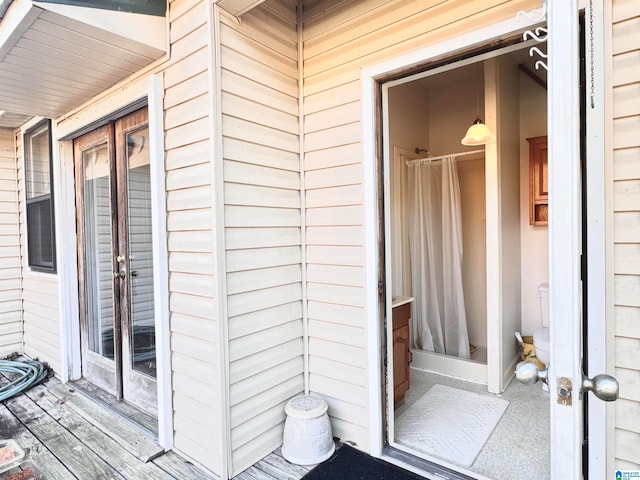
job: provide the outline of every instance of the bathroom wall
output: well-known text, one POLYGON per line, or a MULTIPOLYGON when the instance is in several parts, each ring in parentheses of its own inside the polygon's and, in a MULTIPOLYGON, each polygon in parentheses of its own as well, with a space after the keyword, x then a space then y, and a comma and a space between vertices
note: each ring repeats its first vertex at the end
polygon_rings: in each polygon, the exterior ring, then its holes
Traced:
POLYGON ((548 226, 534 226, 529 224, 529 145, 526 139, 547 134, 547 111, 546 107, 547 91, 527 76, 521 73, 520 78, 520 226, 522 255, 521 260, 522 281, 521 288, 522 307, 521 320, 523 333, 529 335, 542 326, 537 292, 537 288, 540 283, 548 282, 548 226))
POLYGON ((451 74, 447 73, 446 81, 435 82, 430 89, 430 121, 429 140, 430 152, 434 155, 439 155, 478 149, 478 147, 471 147, 462 145, 461 140, 476 116, 476 105, 478 101, 481 115, 484 109, 483 84, 480 67, 471 66, 465 67, 451 74))
POLYGON ((458 173, 461 192, 461 202, 463 237, 463 281, 468 329, 470 343, 478 347, 486 348, 487 344, 486 287, 486 260, 485 249, 486 229, 485 182, 484 159, 461 162, 458 165, 458 173))
MULTIPOLYGON (((494 102, 487 110, 487 124, 496 133, 496 142, 486 146, 488 165, 492 149, 497 157, 497 169, 492 169, 487 166, 487 176, 497 173, 497 203, 487 200, 488 230, 493 225, 498 227, 496 243, 492 248, 497 255, 497 269, 493 273, 498 274, 499 291, 490 291, 488 295, 488 316, 493 310, 499 317, 491 324, 498 329, 489 328, 489 354, 488 361, 491 366, 492 340, 500 342, 500 348, 496 348, 502 358, 494 358, 501 367, 502 378, 491 376, 497 375, 497 371, 489 367, 489 391, 500 393, 507 384, 513 374, 516 358, 518 353, 514 333, 520 329, 521 300, 520 296, 521 272, 520 210, 519 159, 519 73, 517 63, 509 56, 500 56, 486 61, 485 80, 489 88, 492 83, 489 78, 493 80, 494 92, 487 88, 487 104, 494 102), (489 112, 490 108, 495 108, 493 123, 489 112), (491 221, 491 207, 498 217, 491 221)), ((488 250, 487 255, 490 263, 492 257, 488 250)), ((488 270, 488 278, 493 274, 488 270)), ((489 181, 486 186, 489 192, 489 181)))
POLYGON ((389 125, 390 149, 395 145, 412 150, 417 147, 429 149, 429 92, 417 83, 412 82, 396 86, 389 89, 389 125))

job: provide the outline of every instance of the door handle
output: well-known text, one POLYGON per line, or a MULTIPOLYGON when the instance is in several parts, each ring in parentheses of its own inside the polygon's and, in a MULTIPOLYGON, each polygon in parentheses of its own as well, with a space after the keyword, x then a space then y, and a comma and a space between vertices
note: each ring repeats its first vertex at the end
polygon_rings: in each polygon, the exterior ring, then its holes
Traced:
MULTIPOLYGON (((605 374, 600 374, 595 376, 591 379, 583 375, 582 384, 580 389, 580 393, 585 393, 591 390, 595 396, 604 401, 615 401, 619 395, 619 385, 616 379, 612 376, 605 374)), ((536 365, 530 362, 523 361, 517 365, 515 374, 518 381, 527 384, 533 384, 537 382, 546 380, 548 376, 548 370, 540 371, 536 365)), ((559 402, 570 404, 571 388, 570 383, 569 386, 559 385, 558 390, 559 402)))
POLYGON ((619 385, 615 377, 605 374, 598 374, 591 379, 583 375, 581 391, 583 393, 591 390, 596 397, 604 401, 615 401, 619 395, 619 385))
POLYGON ((535 364, 531 362, 522 361, 517 364, 515 373, 516 379, 522 383, 527 384, 534 384, 539 381, 543 381, 547 380, 548 376, 548 370, 540 370, 535 364))
POLYGON ((126 271, 127 270, 123 269, 117 272, 113 272, 113 278, 116 279, 125 279, 126 277, 126 271))

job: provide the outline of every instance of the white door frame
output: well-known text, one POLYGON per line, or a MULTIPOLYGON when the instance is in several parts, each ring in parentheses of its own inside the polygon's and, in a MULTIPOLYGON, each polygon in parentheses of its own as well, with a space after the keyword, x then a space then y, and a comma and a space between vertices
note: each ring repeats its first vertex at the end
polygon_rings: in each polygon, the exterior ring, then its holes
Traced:
POLYGON ((367 272, 366 279, 366 306, 368 317, 369 413, 370 427, 370 454, 381 457, 384 446, 383 407, 381 395, 383 380, 381 376, 384 351, 381 340, 382 336, 381 323, 377 316, 378 308, 378 280, 377 276, 379 259, 377 226, 379 215, 377 200, 377 169, 376 146, 378 114, 376 100, 377 81, 398 72, 405 71, 412 66, 443 56, 450 56, 473 45, 480 45, 509 36, 516 32, 525 30, 533 26, 534 22, 524 18, 520 20, 514 18, 468 33, 464 35, 363 69, 361 76, 364 174, 365 209, 365 267, 367 272))
MULTIPOLYGON (((609 170, 612 160, 606 157, 605 118, 609 118, 612 101, 611 88, 611 62, 604 59, 611 59, 610 43, 605 42, 605 38, 611 38, 611 3, 603 0, 594 0, 585 9, 586 40, 585 49, 587 68, 586 82, 587 164, 587 185, 588 195, 586 199, 588 243, 587 248, 587 269, 589 293, 587 301, 588 319, 588 378, 603 373, 613 373, 613 324, 605 320, 613 317, 613 303, 607 300, 612 284, 611 270, 613 263, 613 250, 607 247, 606 237, 611 233, 611 222, 606 213, 608 188, 611 177, 609 170), (591 71, 590 67, 591 57, 594 63, 593 76, 593 106, 590 97, 591 71), (593 42, 589 40, 591 12, 588 8, 593 8, 593 42)), ((615 412, 612 404, 596 399, 591 395, 589 405, 589 473, 592 478, 606 478, 613 470, 614 418, 615 412)))
MULTIPOLYGON (((581 226, 579 161, 578 10, 578 0, 551 0, 549 7, 549 122, 550 188, 554 207, 550 207, 550 299, 553 334, 550 380, 551 392, 557 391, 557 377, 568 377, 573 383, 573 407, 551 403, 551 458, 552 478, 581 478, 582 418, 580 386, 581 378, 581 331, 580 242, 581 226), (552 158, 563 159, 554 162, 552 158)), ((365 254, 367 276, 366 293, 366 306, 368 314, 368 335, 370 454, 381 457, 385 439, 381 393, 384 380, 381 376, 383 353, 381 323, 378 318, 378 249, 377 226, 378 218, 377 195, 376 120, 378 116, 376 101, 377 80, 432 58, 453 54, 461 48, 490 41, 530 27, 533 23, 526 19, 518 21, 514 18, 442 43, 363 69, 361 75, 366 237, 365 254)), ((604 351, 606 338, 600 337, 592 340, 604 351)), ((604 303, 604 291, 593 291, 595 295, 604 303)), ((603 251, 591 252, 598 259, 605 256, 603 251)))

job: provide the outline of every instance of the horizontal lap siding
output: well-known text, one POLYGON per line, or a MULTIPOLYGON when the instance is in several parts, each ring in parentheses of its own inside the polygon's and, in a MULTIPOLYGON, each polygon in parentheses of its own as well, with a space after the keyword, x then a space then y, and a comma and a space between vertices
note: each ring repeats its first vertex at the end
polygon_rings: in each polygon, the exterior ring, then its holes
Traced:
MULTIPOLYGON (((59 291, 58 276, 54 274, 31 272, 28 265, 27 250, 26 210, 24 202, 25 195, 23 147, 22 142, 22 133, 16 132, 16 139, 18 162, 18 184, 20 204, 19 212, 20 220, 20 243, 22 267, 22 283, 23 347, 24 353, 32 358, 36 358, 49 364, 57 374, 61 372, 61 354, 59 308, 59 291)), ((57 259, 58 269, 61 268, 61 259, 57 259)))
POLYGON ((220 27, 221 39, 222 130, 223 136, 225 224, 229 338, 229 385, 231 424, 232 469, 234 474, 248 467, 279 446, 282 440, 285 403, 304 389, 303 374, 302 279, 299 147, 297 38, 295 2, 268 1, 242 16, 240 25, 222 14, 220 27))
POLYGON ((213 184, 210 146, 209 51, 208 9, 205 0, 175 0, 169 3, 171 59, 164 69, 165 96, 164 106, 166 186, 167 190, 167 224, 169 263, 169 306, 170 312, 174 442, 175 448, 216 473, 221 474, 222 457, 220 422, 221 414, 220 401, 218 321, 216 313, 219 300, 216 296, 217 289, 214 214, 211 189, 213 184))
POLYGON ((612 17, 613 21, 613 60, 613 158, 614 282, 614 314, 615 318, 614 337, 614 352, 615 374, 620 384, 620 398, 615 403, 615 443, 616 469, 640 470, 640 203, 640 104, 638 100, 640 93, 640 5, 634 0, 622 0, 613 3, 612 17))
POLYGON ((6 129, 0 129, 0 357, 16 351, 22 352, 22 309, 20 249, 19 223, 18 208, 19 208, 15 141, 13 131, 6 129))
MULTIPOLYGON (((365 276, 378 274, 365 271, 364 193, 363 184, 365 163, 362 156, 361 95, 360 72, 363 68, 429 45, 438 43, 476 29, 514 17, 519 10, 537 8, 537 3, 529 0, 506 2, 496 0, 483 2, 447 1, 374 0, 365 2, 341 2, 330 0, 312 0, 305 3, 303 34, 304 44, 304 148, 306 217, 310 388, 327 398, 335 436, 354 442, 362 449, 369 449, 368 402, 367 327, 377 321, 376 313, 365 310, 365 276)), ((368 169, 374 163, 367 158, 368 169)))

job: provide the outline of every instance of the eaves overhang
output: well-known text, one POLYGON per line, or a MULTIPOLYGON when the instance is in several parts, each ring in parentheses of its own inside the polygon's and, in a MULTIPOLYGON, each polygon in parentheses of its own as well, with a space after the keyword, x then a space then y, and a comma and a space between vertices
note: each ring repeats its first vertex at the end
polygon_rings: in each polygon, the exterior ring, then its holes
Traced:
POLYGON ((218 6, 222 8, 227 12, 234 16, 239 17, 250 10, 254 8, 266 0, 218 0, 215 2, 218 6))
POLYGON ((167 53, 167 30, 165 17, 127 12, 106 10, 29 0, 13 0, 0 22, 0 113, 0 127, 14 128, 20 126, 27 119, 34 116, 57 118, 139 71, 167 53))

